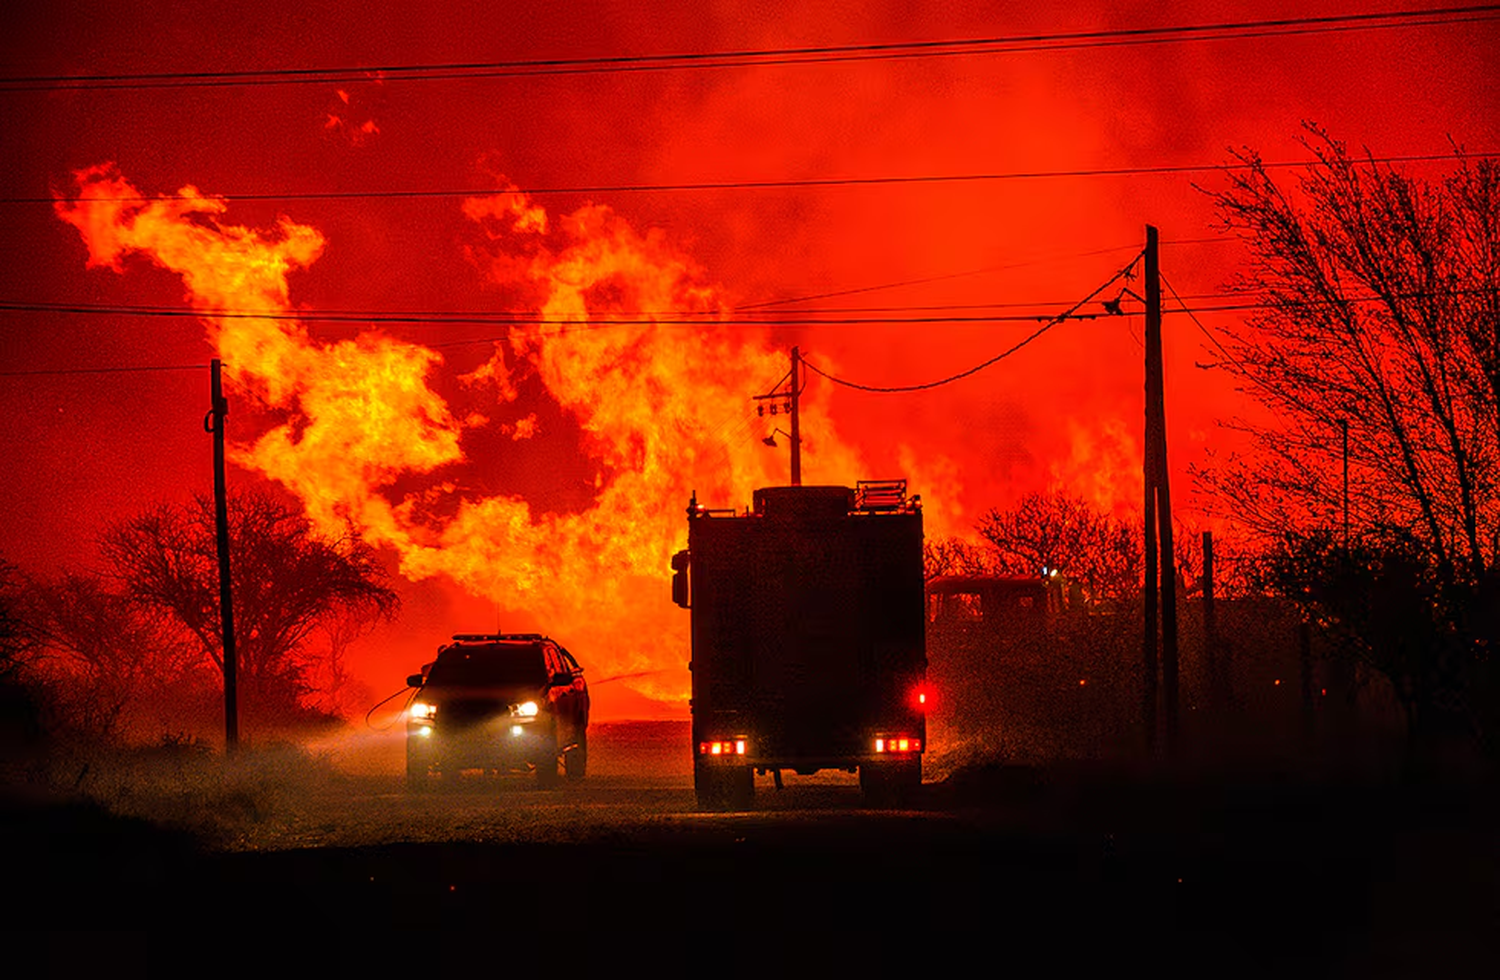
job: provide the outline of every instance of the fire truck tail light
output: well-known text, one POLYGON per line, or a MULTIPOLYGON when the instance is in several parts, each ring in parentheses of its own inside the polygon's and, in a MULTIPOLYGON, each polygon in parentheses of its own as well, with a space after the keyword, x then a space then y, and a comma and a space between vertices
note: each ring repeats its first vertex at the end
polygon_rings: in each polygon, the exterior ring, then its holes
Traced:
POLYGON ((921 739, 904 736, 884 736, 875 738, 874 747, 877 754, 903 753, 922 752, 921 739))
POLYGON ((699 754, 703 756, 744 756, 747 751, 747 739, 743 738, 715 740, 701 742, 699 746, 699 754))

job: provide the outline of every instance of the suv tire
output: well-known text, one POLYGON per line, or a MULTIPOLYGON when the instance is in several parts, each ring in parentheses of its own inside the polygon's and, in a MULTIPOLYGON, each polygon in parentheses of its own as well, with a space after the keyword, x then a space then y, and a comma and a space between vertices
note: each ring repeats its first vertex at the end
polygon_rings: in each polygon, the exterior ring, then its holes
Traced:
POLYGON ((408 790, 419 792, 431 789, 430 760, 430 753, 424 749, 416 746, 408 739, 406 750, 406 781, 408 790))
POLYGON ((566 776, 569 782, 579 782, 585 779, 587 770, 587 740, 586 735, 581 735, 578 742, 574 748, 564 754, 563 764, 566 776))
POLYGON ((556 787, 560 780, 555 741, 551 741, 544 747, 535 763, 536 782, 539 789, 551 789, 556 787))

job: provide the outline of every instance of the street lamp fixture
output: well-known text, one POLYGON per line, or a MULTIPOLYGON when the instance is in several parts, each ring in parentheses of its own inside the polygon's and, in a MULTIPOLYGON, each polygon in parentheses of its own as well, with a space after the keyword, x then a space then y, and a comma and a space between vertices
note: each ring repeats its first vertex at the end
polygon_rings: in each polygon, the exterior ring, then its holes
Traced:
POLYGON ((762 442, 767 446, 775 448, 779 445, 774 438, 777 433, 792 439, 791 435, 778 427, 773 429, 772 433, 763 438, 762 442))

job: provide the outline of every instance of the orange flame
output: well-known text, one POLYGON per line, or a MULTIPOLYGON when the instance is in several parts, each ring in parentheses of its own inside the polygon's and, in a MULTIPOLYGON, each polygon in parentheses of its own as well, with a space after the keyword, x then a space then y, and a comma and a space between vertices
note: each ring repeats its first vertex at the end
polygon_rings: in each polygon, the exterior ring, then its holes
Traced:
MULTIPOLYGON (((301 499, 314 523, 331 530, 350 522, 372 543, 395 550, 403 574, 413 580, 442 575, 564 639, 600 674, 647 672, 631 683, 652 696, 681 699, 687 690, 687 617, 669 603, 669 557, 685 540, 684 507, 691 492, 715 506, 743 504, 754 488, 785 482, 785 457, 759 447, 758 432, 743 432, 749 396, 766 390, 787 371, 787 360, 759 335, 714 324, 729 311, 719 290, 656 229, 642 235, 605 206, 587 205, 556 220, 515 188, 465 202, 464 213, 487 232, 490 248, 470 251, 492 281, 526 289, 534 298, 542 324, 515 326, 487 364, 461 379, 467 386, 492 385, 501 405, 516 400, 516 373, 534 371, 555 403, 578 420, 601 475, 592 504, 578 513, 536 513, 520 495, 464 496, 460 491, 466 431, 492 425, 516 438, 544 438, 533 413, 502 422, 474 416, 459 420, 428 382, 444 360, 432 349, 371 331, 335 344, 316 340, 290 313, 287 272, 313 264, 326 244, 317 230, 281 217, 274 234, 223 223, 226 202, 186 187, 177 199, 146 200, 111 166, 101 166, 78 172, 79 197, 56 203, 57 213, 83 234, 91 265, 121 270, 121 257, 137 252, 182 277, 233 382, 290 418, 237 451, 236 461, 282 483, 301 499), (436 485, 399 495, 393 487, 412 474, 430 474, 436 485), (452 506, 432 508, 435 495, 452 506)), ((813 388, 804 401, 804 461, 820 482, 847 483, 864 474, 858 453, 839 439, 827 412, 826 393, 813 388)))
POLYGON ((1133 517, 1138 513, 1142 494, 1142 453, 1129 425, 1121 417, 1106 417, 1086 423, 1076 418, 1066 419, 1070 449, 1067 457, 1053 462, 1049 468, 1052 484, 1086 500, 1097 510, 1120 518, 1133 517))

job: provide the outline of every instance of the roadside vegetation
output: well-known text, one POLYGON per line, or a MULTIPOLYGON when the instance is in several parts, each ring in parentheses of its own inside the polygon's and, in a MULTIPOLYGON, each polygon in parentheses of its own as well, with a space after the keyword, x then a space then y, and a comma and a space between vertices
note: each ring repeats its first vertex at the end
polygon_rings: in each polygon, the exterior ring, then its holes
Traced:
MULTIPOLYGON (((1262 727, 1304 730, 1283 752, 1293 757, 1313 742, 1309 732, 1395 706, 1406 772, 1500 771, 1500 375, 1500 162, 1466 157, 1446 178, 1421 179, 1357 154, 1311 125, 1302 140, 1317 162, 1290 185, 1278 181, 1251 149, 1238 153, 1223 190, 1212 193, 1224 229, 1246 241, 1252 263, 1234 286, 1254 307, 1243 326, 1211 337, 1218 361, 1265 410, 1256 419, 1223 421, 1249 438, 1250 452, 1193 466, 1199 497, 1214 505, 1216 624, 1202 602, 1201 529, 1179 526, 1175 536, 1186 694, 1183 708, 1262 727), (1259 684, 1301 694, 1281 720, 1242 711, 1259 684)), ((1091 674, 1111 677, 1117 704, 1141 697, 1139 518, 1123 522, 1058 488, 984 515, 971 539, 929 542, 927 575, 1055 576, 1053 608, 1070 614, 1051 623, 1015 623, 986 650, 1025 677, 1028 663, 1047 667, 1023 682, 1040 702, 1059 698, 1068 678, 1086 688, 1091 674)), ((1041 732, 1092 732, 1103 708, 1079 697, 1063 717, 1031 709, 1041 732)), ((1106 741, 1143 741, 1124 713, 1106 741)))
POLYGON ((300 512, 262 492, 231 497, 229 513, 242 724, 251 736, 238 758, 223 758, 223 705, 217 568, 212 503, 203 497, 184 507, 158 506, 107 530, 101 542, 102 572, 67 572, 51 580, 35 580, 0 562, 0 764, 5 787, 21 793, 61 793, 94 801, 119 814, 141 816, 216 839, 240 821, 261 819, 286 794, 333 775, 330 763, 297 746, 306 739, 338 729, 369 697, 351 679, 344 659, 350 643, 397 609, 397 598, 373 550, 352 535, 333 540, 316 534, 300 512))
MULTIPOLYGON (((1253 261, 1235 285, 1255 307, 1241 328, 1215 334, 1216 364, 1266 409, 1254 420, 1224 420, 1247 437, 1253 451, 1193 466, 1199 497, 1214 503, 1216 612, 1204 603, 1202 528, 1180 525, 1176 536, 1185 712, 1202 765, 1255 756, 1341 764, 1349 744, 1398 757, 1409 772, 1500 771, 1500 287, 1500 161, 1467 158, 1441 179, 1421 179, 1352 152, 1311 126, 1303 139, 1317 162, 1287 185, 1245 149, 1213 198, 1225 230, 1244 239, 1253 261)), ((286 765, 316 770, 318 761, 275 746, 333 727, 372 698, 349 678, 349 644, 397 611, 398 602, 378 555, 356 535, 320 536, 296 507, 263 491, 231 497, 229 510, 242 717, 269 760, 259 769, 214 769, 223 716, 218 587, 211 501, 150 507, 102 534, 99 571, 74 570, 41 581, 0 560, 0 761, 6 783, 89 793, 128 811, 136 791, 180 802, 180 812, 255 813, 255 780, 286 765)), ((1069 757, 1123 762, 1140 757, 1142 546, 1137 519, 1103 511, 1059 486, 986 512, 969 538, 928 541, 926 575, 1039 579, 1047 591, 1031 617, 1014 614, 983 636, 964 620, 934 621, 931 660, 952 696, 932 709, 969 726, 940 771, 994 758, 1040 764, 1069 757)))

